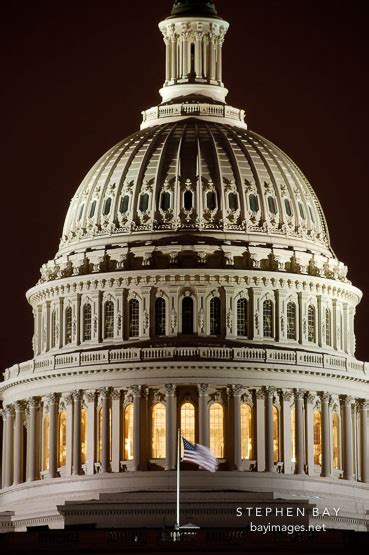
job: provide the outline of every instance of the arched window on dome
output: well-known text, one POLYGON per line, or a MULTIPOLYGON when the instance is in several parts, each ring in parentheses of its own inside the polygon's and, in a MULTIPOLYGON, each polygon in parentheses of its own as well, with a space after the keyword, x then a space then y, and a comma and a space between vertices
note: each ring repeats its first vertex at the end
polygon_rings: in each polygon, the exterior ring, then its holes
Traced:
POLYGON ((160 209, 163 211, 168 211, 171 207, 171 194, 167 191, 162 191, 160 197, 160 209))
POLYGON ((305 213, 304 208, 301 202, 298 202, 299 211, 301 219, 305 220, 305 213))
POLYGON ((51 317, 51 348, 55 348, 56 347, 57 337, 57 313, 55 308, 52 312, 51 317))
POLYGON ((286 213, 288 217, 291 217, 292 215, 292 211, 291 204, 289 199, 285 198, 284 200, 285 208, 286 213))
POLYGON ((131 338, 140 336, 139 335, 139 326, 140 322, 139 313, 139 301, 136 299, 131 299, 129 302, 129 337, 131 338))
POLYGON ((325 341, 327 346, 331 346, 332 344, 332 325, 331 310, 328 308, 326 308, 325 315, 325 341))
POLYGON ((296 410, 294 405, 291 409, 291 462, 294 463, 296 462, 296 410))
POLYGON ((206 195, 206 201, 207 209, 211 211, 215 210, 217 206, 217 202, 216 195, 215 191, 208 191, 206 195))
POLYGON ((130 199, 129 195, 123 195, 120 200, 119 211, 121 214, 125 214, 128 212, 129 208, 129 203, 130 199))
POLYGON ((309 305, 308 310, 308 341, 311 342, 315 343, 316 341, 316 311, 314 306, 313 305, 309 305))
POLYGON ((266 337, 273 337, 273 304, 271 300, 265 300, 263 303, 263 336, 266 337))
POLYGON ((233 211, 237 211, 239 207, 238 194, 235 192, 230 192, 228 195, 228 204, 229 210, 233 211))
POLYGON ((279 410, 277 406, 273 405, 273 454, 274 462, 278 462, 280 459, 280 425, 279 410))
POLYGON ((152 434, 151 432, 152 442, 151 457, 154 459, 165 459, 166 455, 166 408, 164 403, 155 403, 152 408, 152 434))
POLYGON ((276 202, 274 197, 270 196, 268 196, 268 204, 269 212, 274 215, 278 214, 277 213, 277 207, 276 202))
POLYGON ((92 308, 90 303, 86 303, 83 307, 83 341, 87 341, 91 340, 92 336, 92 308))
POLYGON ((253 460, 254 445, 253 422, 253 418, 252 407, 247 403, 241 403, 240 411, 241 423, 241 460, 253 460))
POLYGON ((215 402, 210 405, 209 412, 210 436, 210 448, 215 457, 220 459, 224 458, 224 411, 223 406, 220 402, 215 402))
POLYGON ((149 204, 149 194, 147 193, 143 193, 140 195, 139 204, 139 208, 140 212, 145 212, 148 210, 149 204))
POLYGON ((112 200, 111 197, 108 197, 105 201, 104 205, 103 214, 105 216, 109 215, 111 208, 112 204, 112 200))
POLYGON ((210 335, 220 335, 221 327, 221 302, 219 298, 215 297, 210 300, 210 335))
POLYGON ((244 298, 242 298, 237 301, 237 336, 247 337, 248 333, 247 327, 248 313, 248 301, 244 298))
POLYGON ((90 207, 89 218, 93 218, 95 214, 96 208, 96 200, 94 200, 91 205, 90 207))
POLYGON ((250 210, 255 213, 259 211, 259 206, 258 197, 253 193, 252 192, 249 196, 249 200, 250 210))
POLYGON ((80 207, 80 208, 78 216, 78 222, 80 222, 81 221, 84 209, 84 205, 83 203, 80 207))
POLYGON ((68 306, 65 311, 65 344, 67 345, 72 343, 72 307, 68 306))
POLYGON ((81 412, 81 464, 86 464, 87 462, 87 448, 88 428, 88 415, 86 407, 82 407, 81 412))
POLYGON ((133 444, 134 422, 134 410, 133 403, 129 403, 124 409, 123 416, 124 441, 124 460, 133 460, 133 454, 134 456, 133 449, 134 445, 133 444))
POLYGON ((184 209, 188 211, 192 209, 193 207, 193 195, 192 191, 188 190, 187 189, 184 193, 183 199, 184 201, 184 209))
POLYGON ((313 416, 314 421, 313 424, 314 446, 314 464, 321 465, 322 461, 322 428, 321 413, 319 410, 315 410, 313 416))
POLYGON ((293 302, 288 302, 287 307, 287 338, 290 339, 296 340, 297 336, 297 330, 296 313, 297 315, 296 304, 293 302))
POLYGON ((340 468, 340 455, 339 432, 339 417, 337 412, 333 412, 332 417, 332 438, 333 460, 333 468, 338 469, 340 468))
POLYGON ((194 334, 194 308, 193 299, 188 296, 183 298, 182 305, 182 334, 194 334))
MULTIPOLYGON (((195 443, 195 407, 192 402, 186 401, 181 405, 180 414, 180 422, 181 436, 183 437, 192 443, 195 443)), ((183 455, 183 441, 181 445, 181 451, 183 455)))
POLYGON ((114 317, 115 313, 114 306, 114 302, 110 300, 110 301, 105 302, 104 309, 104 337, 105 339, 114 338, 114 317))
POLYGON ((315 220, 312 208, 309 204, 309 212, 311 220, 311 221, 314 225, 315 221, 315 220))
POLYGON ((155 302, 155 335, 162 336, 166 335, 166 302, 162 297, 158 297, 155 302))
POLYGON ((42 459, 43 465, 42 463, 43 470, 48 470, 49 466, 49 441, 50 425, 50 421, 49 414, 45 414, 43 417, 43 440, 42 459))
POLYGON ((59 429, 58 440, 58 467, 62 467, 66 465, 66 451, 67 439, 66 441, 67 433, 67 420, 66 411, 62 410, 59 414, 58 431, 59 429))

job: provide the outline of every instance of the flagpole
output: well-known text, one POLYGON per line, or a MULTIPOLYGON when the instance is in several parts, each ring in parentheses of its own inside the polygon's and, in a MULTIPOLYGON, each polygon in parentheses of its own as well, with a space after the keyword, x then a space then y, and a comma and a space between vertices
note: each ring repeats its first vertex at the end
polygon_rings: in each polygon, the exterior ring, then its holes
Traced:
POLYGON ((179 531, 180 525, 180 459, 181 443, 180 445, 181 437, 181 433, 180 428, 178 428, 177 441, 177 490, 176 511, 176 522, 175 529, 179 531))

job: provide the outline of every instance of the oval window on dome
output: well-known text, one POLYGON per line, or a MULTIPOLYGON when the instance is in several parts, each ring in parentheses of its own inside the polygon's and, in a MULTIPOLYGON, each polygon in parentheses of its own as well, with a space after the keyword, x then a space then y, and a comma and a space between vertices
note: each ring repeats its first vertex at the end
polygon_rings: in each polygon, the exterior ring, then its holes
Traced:
POLYGON ((149 200, 149 195, 146 193, 144 193, 140 195, 139 209, 141 212, 145 212, 148 210, 149 200))
POLYGON ((228 201, 229 209, 233 211, 237 211, 238 209, 238 197, 237 193, 231 192, 228 196, 228 201))
POLYGON ((250 210, 253 212, 258 212, 259 208, 259 205, 257 196, 254 194, 250 194, 249 197, 250 210))
POLYGON ((80 208, 80 209, 78 217, 78 221, 80 221, 82 218, 83 213, 84 209, 84 204, 82 204, 80 208))
POLYGON ((277 209, 276 202, 274 198, 275 197, 269 196, 268 199, 268 205, 270 213, 275 215, 276 213, 277 215, 277 209))
POLYGON ((287 216, 291 217, 292 215, 292 210, 290 201, 287 198, 284 200, 285 208, 287 216))
POLYGON ((305 214, 303 206, 301 202, 298 203, 300 216, 302 219, 305 219, 305 214))
POLYGON ((312 208, 309 204, 309 210, 310 216, 312 223, 315 223, 315 221, 312 208))
POLYGON ((170 209, 170 193, 166 191, 165 191, 161 193, 160 207, 162 211, 166 211, 170 209))
POLYGON ((110 212, 111 208, 112 200, 110 197, 108 197, 105 202, 103 213, 104 216, 107 216, 110 212))
POLYGON ((193 194, 191 191, 187 190, 184 194, 184 206, 185 210, 191 210, 193 207, 193 194))
POLYGON ((91 205, 90 210, 89 217, 92 218, 94 217, 96 208, 96 200, 94 200, 91 205))
POLYGON ((124 214, 128 212, 129 204, 129 197, 128 195, 124 195, 121 199, 119 209, 120 213, 124 214))
POLYGON ((209 191, 206 196, 207 202, 207 208, 210 210, 215 210, 216 208, 216 195, 214 191, 209 191))

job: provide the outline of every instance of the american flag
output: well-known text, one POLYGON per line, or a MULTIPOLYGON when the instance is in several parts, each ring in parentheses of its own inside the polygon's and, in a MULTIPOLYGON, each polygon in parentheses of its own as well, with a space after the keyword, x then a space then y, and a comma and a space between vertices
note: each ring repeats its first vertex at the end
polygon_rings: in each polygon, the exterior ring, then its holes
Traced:
POLYGON ((211 472, 216 472, 218 465, 216 458, 208 447, 198 444, 193 444, 184 438, 182 437, 184 449, 184 454, 182 460, 197 464, 201 467, 211 472))

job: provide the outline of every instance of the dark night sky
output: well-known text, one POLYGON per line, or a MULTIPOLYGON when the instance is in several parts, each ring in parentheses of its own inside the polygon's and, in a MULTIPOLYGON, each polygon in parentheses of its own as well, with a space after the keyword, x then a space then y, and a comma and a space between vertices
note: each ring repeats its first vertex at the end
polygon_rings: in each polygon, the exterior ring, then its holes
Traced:
MULTIPOLYGON (((2 222, 3 236, 1 250, 2 332, 0 336, 0 368, 31 358, 32 315, 23 293, 37 281, 41 264, 55 255, 70 199, 84 175, 100 155, 116 142, 139 128, 141 110, 159 103, 158 91, 164 79, 164 46, 156 22, 170 14, 171 0, 131 2, 120 0, 8 0, 2 7, 0 27, 1 85, 2 222)), ((267 137, 287 152, 304 171, 318 195, 328 220, 333 247, 339 259, 349 265, 349 279, 366 293, 356 317, 357 357, 369 360, 368 310, 369 306, 369 265, 367 251, 369 164, 368 160, 369 94, 367 21, 364 4, 350 0, 217 0, 218 12, 232 24, 224 46, 224 81, 229 90, 228 103, 245 108, 249 127, 267 137)))

